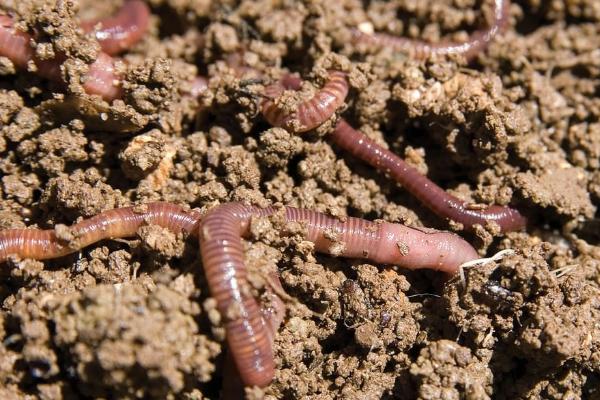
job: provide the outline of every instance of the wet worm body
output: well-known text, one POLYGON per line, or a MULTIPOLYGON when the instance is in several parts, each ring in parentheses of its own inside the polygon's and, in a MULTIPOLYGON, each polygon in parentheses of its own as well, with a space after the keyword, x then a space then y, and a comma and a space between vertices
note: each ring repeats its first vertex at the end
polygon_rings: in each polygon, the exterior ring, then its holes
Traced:
POLYGON ((143 206, 120 208, 107 211, 71 226, 59 236, 56 229, 43 230, 39 229, 13 229, 0 231, 0 263, 6 261, 10 255, 15 255, 21 258, 28 258, 41 260, 55 258, 76 252, 89 245, 104 239, 128 237, 135 235, 140 227, 147 224, 159 225, 176 233, 183 232, 191 234, 196 232, 199 219, 197 214, 187 212, 177 205, 157 202, 143 206))
MULTIPOLYGON (((147 205, 110 210, 66 228, 50 230, 30 229, 15 229, 0 231, 0 263, 12 256, 23 258, 44 259, 54 258, 75 252, 86 246, 103 239, 134 236, 139 228, 146 224, 155 224, 176 232, 184 232, 199 237, 200 251, 205 273, 211 293, 225 322, 228 346, 244 385, 266 386, 272 380, 275 368, 272 348, 273 332, 283 318, 283 304, 273 296, 272 310, 263 311, 252 294, 245 264, 242 238, 248 234, 251 218, 268 216, 278 211, 275 207, 261 208, 240 203, 228 203, 215 208, 202 217, 171 203, 152 203, 147 205)), ((286 221, 303 223, 307 233, 306 239, 314 243, 315 251, 332 254, 332 244, 337 243, 335 256, 365 259, 375 263, 400 265, 411 269, 428 268, 455 273, 460 264, 477 258, 477 252, 464 240, 453 233, 407 227, 399 224, 369 221, 350 217, 343 221, 309 210, 284 207, 286 221)), ((272 284, 279 285, 275 276, 272 284)))
POLYGON ((423 60, 433 56, 442 56, 455 54, 462 55, 468 60, 471 60, 487 47, 494 37, 505 29, 508 23, 510 3, 510 0, 494 0, 494 19, 492 24, 486 29, 478 30, 472 33, 466 41, 462 42, 443 42, 435 44, 425 42, 381 33, 366 33, 358 29, 352 29, 352 40, 355 45, 361 45, 365 47, 388 48, 398 52, 407 53, 411 58, 423 60))
MULTIPOLYGON (((37 259, 50 259, 73 253, 99 240, 133 236, 144 224, 155 224, 173 231, 198 236, 202 260, 210 290, 225 323, 231 357, 244 385, 266 386, 274 376, 273 335, 283 318, 284 306, 280 299, 267 288, 272 298, 272 309, 263 310, 252 295, 243 256, 242 237, 247 236, 251 218, 268 216, 280 210, 276 208, 260 208, 240 203, 229 203, 216 207, 201 218, 199 214, 169 203, 152 203, 147 205, 110 210, 71 226, 51 230, 19 229, 0 231, 0 264, 12 256, 37 259)), ((284 211, 287 222, 301 222, 307 230, 306 239, 314 243, 315 251, 347 257, 365 259, 375 263, 394 264, 414 269, 427 267, 453 274, 462 263, 477 258, 477 253, 468 243, 455 234, 431 230, 410 228, 398 224, 370 222, 356 217, 342 221, 314 211, 285 207, 284 211)), ((339 146, 393 177, 438 214, 462 223, 468 227, 491 220, 496 222, 505 230, 520 229, 526 220, 514 210, 493 206, 485 210, 469 210, 462 202, 446 193, 390 152, 377 146, 342 120, 331 137, 339 146)), ((113 55, 124 51, 140 39, 147 30, 150 13, 148 8, 141 0, 128 0, 117 14, 109 18, 81 23, 83 30, 94 34, 102 49, 84 77, 83 86, 87 93, 100 95, 108 101, 121 97, 120 77, 115 70, 113 55)), ((290 112, 277 101, 285 90, 299 90, 302 82, 298 76, 286 75, 281 81, 267 87, 261 109, 266 120, 272 124, 298 133, 314 129, 329 119, 343 106, 349 88, 345 72, 328 71, 329 75, 325 85, 310 99, 299 104, 290 112)), ((475 32, 466 43, 433 45, 380 35, 365 37, 362 32, 355 33, 356 42, 388 45, 407 50, 419 59, 434 54, 459 53, 471 58, 484 48, 506 23, 508 1, 496 0, 496 22, 488 29, 475 32)), ((27 69, 34 65, 41 76, 57 82, 63 82, 61 66, 66 57, 60 54, 53 60, 38 59, 31 45, 33 36, 15 29, 11 16, 0 16, 0 55, 9 58, 19 69, 27 69)), ((203 76, 190 83, 190 93, 195 96, 207 89, 207 81, 203 76)), ((273 286, 280 285, 278 277, 273 277, 273 286)))
MULTIPOLYGON (((493 205, 482 209, 469 208, 467 203, 449 194, 392 152, 378 145, 363 134, 355 130, 344 120, 340 119, 333 132, 328 137, 339 147, 384 173, 388 174, 437 215, 461 223, 465 229, 470 230, 477 224, 484 226, 489 222, 496 222, 503 232, 523 229, 526 224, 526 218, 516 210, 511 208, 493 205)), ((320 96, 316 95, 310 101, 303 103, 296 113, 286 114, 271 100, 263 101, 262 110, 263 114, 268 121, 275 126, 289 128, 289 121, 293 118, 300 120, 301 124, 313 128, 324 122, 343 104, 348 91, 348 85, 345 75, 341 73, 337 75, 330 73, 330 77, 335 78, 336 82, 330 86, 341 90, 327 90, 327 95, 338 96, 337 100, 328 102, 328 107, 319 108, 319 104, 314 100, 320 96), (310 120, 317 125, 310 124, 304 119, 300 119, 302 115, 321 116, 310 120), (340 81, 344 82, 345 86, 343 91, 340 81)), ((267 87, 265 94, 269 97, 277 97, 285 90, 298 90, 302 84, 299 77, 292 75, 286 75, 278 84, 267 87)), ((329 87, 331 79, 321 91, 329 87)), ((289 129, 296 132, 299 130, 289 129)))
MULTIPOLYGON (((263 304, 261 310, 265 325, 265 329, 272 347, 276 334, 285 316, 285 304, 281 298, 275 293, 271 287, 266 287, 270 303, 266 308, 263 304)), ((225 364, 223 370, 223 381, 221 389, 221 400, 238 400, 244 398, 244 383, 241 378, 240 373, 230 352, 228 352, 225 360, 225 364)), ((278 273, 273 273, 270 277, 270 284, 281 293, 284 292, 278 273)))
MULTIPOLYGON (((108 102, 121 97, 120 78, 115 69, 115 61, 110 54, 115 54, 129 47, 139 40, 147 30, 150 12, 147 6, 141 0, 131 0, 126 2, 119 12, 113 17, 91 22, 83 22, 82 26, 85 31, 92 31, 97 27, 95 34, 103 51, 99 52, 95 61, 88 66, 88 71, 83 77, 82 85, 86 93, 100 96, 108 102)), ((0 55, 9 58, 17 68, 26 70, 31 62, 35 65, 38 75, 55 82, 64 83, 61 71, 61 65, 67 58, 63 55, 58 55, 55 59, 41 60, 35 55, 35 51, 31 44, 33 37, 27 33, 17 30, 11 17, 7 16, 0 16, 0 55)))
POLYGON ((380 146, 360 132, 355 130, 345 120, 340 120, 334 131, 329 138, 341 148, 380 171, 389 175, 404 187, 414 196, 437 215, 461 223, 467 229, 472 230, 475 224, 479 224, 484 226, 489 222, 496 222, 504 232, 522 229, 526 224, 526 218, 515 209, 494 205, 481 209, 469 208, 465 202, 449 194, 392 152, 380 146))
POLYGON ((312 98, 297 105, 292 112, 286 111, 276 100, 287 90, 300 90, 301 80, 293 75, 287 75, 276 83, 266 87, 264 93, 266 98, 262 103, 261 108, 263 116, 271 125, 285 128, 295 133, 309 131, 319 126, 329 119, 343 104, 348 92, 349 88, 345 73, 338 71, 329 71, 329 75, 325 84, 312 98))
POLYGON ((115 15, 103 19, 88 21, 83 21, 80 25, 85 32, 93 32, 96 39, 104 52, 110 55, 115 55, 127 50, 140 40, 146 33, 148 29, 150 16, 150 11, 147 5, 141 0, 128 0, 115 15))
MULTIPOLYGON (((17 68, 26 70, 31 62, 35 65, 38 75, 55 82, 64 83, 61 72, 61 66, 65 59, 62 55, 50 60, 40 60, 31 46, 32 37, 28 34, 17 30, 14 26, 12 18, 5 16, 0 16, 0 55, 9 58, 17 68)), ((95 61, 88 66, 88 71, 83 78, 83 88, 89 94, 96 94, 108 101, 121 97, 121 90, 118 84, 120 79, 115 70, 113 58, 104 52, 99 52, 95 61)))

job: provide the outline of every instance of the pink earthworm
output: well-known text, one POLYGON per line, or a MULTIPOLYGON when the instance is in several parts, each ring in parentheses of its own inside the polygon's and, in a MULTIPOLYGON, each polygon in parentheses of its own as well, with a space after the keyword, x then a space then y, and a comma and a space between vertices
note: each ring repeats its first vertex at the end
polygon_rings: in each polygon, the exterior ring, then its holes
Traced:
POLYGON ((413 58, 423 60, 432 56, 439 56, 455 54, 463 55, 467 60, 471 60, 479 53, 485 49, 496 35, 505 30, 508 24, 510 0, 494 0, 494 19, 492 24, 485 29, 481 29, 472 33, 466 41, 462 42, 443 42, 435 44, 429 43, 423 41, 400 37, 382 33, 366 33, 358 29, 352 29, 352 40, 355 45, 362 45, 370 47, 383 48, 390 48, 395 51, 407 53, 413 58))
POLYGON ((107 211, 73 225, 59 235, 57 229, 12 229, 0 231, 0 263, 5 261, 12 255, 22 258, 28 258, 41 260, 55 258, 76 252, 89 245, 104 239, 134 236, 140 227, 146 224, 157 224, 176 233, 183 232, 190 234, 196 234, 199 218, 199 214, 186 211, 181 207, 170 203, 159 202, 146 205, 120 208, 107 211))
POLYGON ((312 98, 297 105, 292 112, 288 112, 277 100, 285 90, 298 90, 301 80, 293 75, 289 74, 276 83, 266 87, 264 93, 265 98, 261 105, 261 110, 265 119, 272 125, 285 128, 296 133, 304 132, 315 128, 327 121, 343 104, 348 92, 349 88, 345 73, 339 71, 331 70, 325 84, 312 98))
MULTIPOLYGON (((148 27, 150 12, 146 4, 139 0, 130 0, 125 2, 123 6, 115 16, 95 21, 82 22, 82 28, 87 32, 93 31, 102 49, 98 54, 96 60, 88 66, 88 71, 83 78, 83 87, 86 93, 98 95, 109 102, 122 96, 120 85, 121 78, 115 70, 115 60, 110 56, 126 49, 141 39, 146 32, 148 27)), ((43 77, 56 82, 64 83, 61 72, 61 66, 66 57, 62 54, 51 60, 41 60, 35 56, 35 52, 31 44, 33 36, 15 29, 12 18, 8 16, 0 16, 0 55, 8 58, 20 69, 27 69, 30 63, 35 64, 38 74, 43 77)))
POLYGON ((83 21, 79 24, 85 32, 93 32, 95 37, 102 48, 102 51, 110 55, 115 55, 128 49, 140 40, 146 33, 148 29, 150 16, 150 11, 147 5, 141 0, 127 0, 118 12, 111 16, 106 18, 94 20, 83 21))
MULTIPOLYGON (((71 226, 51 230, 31 229, 12 229, 0 231, 0 263, 12 256, 23 258, 46 259, 54 258, 75 252, 90 244, 103 239, 133 236, 143 224, 156 224, 176 232, 183 232, 199 236, 200 251, 206 277, 212 296, 216 299, 217 307, 224 319, 228 346, 244 384, 262 386, 268 385, 274 376, 273 331, 281 322, 283 305, 274 296, 272 313, 262 311, 252 294, 247 275, 241 238, 248 235, 251 218, 268 216, 278 211, 275 207, 261 208, 240 203, 227 203, 214 208, 201 218, 199 214, 170 203, 151 203, 151 204, 110 210, 71 226)), ((285 206, 284 211, 287 222, 299 222, 305 227, 308 240, 314 243, 315 251, 351 258, 359 258, 382 264, 395 264, 413 269, 429 268, 455 274, 460 264, 477 258, 477 252, 464 240, 453 233, 407 227, 399 224, 369 221, 350 217, 342 221, 314 211, 285 206)), ((272 285, 279 285, 278 280, 273 278, 272 285)))
POLYGON ((341 148, 375 168, 383 173, 388 174, 437 215, 460 223, 467 229, 472 230, 475 224, 479 224, 484 226, 489 222, 496 222, 504 232, 522 229, 526 224, 526 218, 514 208, 495 205, 482 208, 469 207, 467 203, 449 194, 392 152, 380 146, 363 134, 353 128, 344 120, 340 120, 333 133, 328 137, 341 148))
MULTIPOLYGON (((30 63, 35 64, 37 74, 52 81, 64 83, 61 72, 61 65, 65 59, 64 54, 50 60, 40 60, 31 46, 32 36, 16 29, 11 17, 5 16, 0 16, 0 55, 8 58, 20 69, 28 69, 30 63)), ((83 78, 83 87, 86 93, 99 95, 108 101, 121 97, 120 78, 115 70, 114 61, 111 56, 103 52, 99 52, 95 61, 88 66, 88 71, 83 78)))
MULTIPOLYGON (((279 296, 275 292, 280 293, 284 292, 278 273, 272 273, 269 277, 269 283, 273 287, 267 286, 267 293, 270 299, 268 307, 262 307, 261 310, 266 331, 269 336, 269 341, 273 346, 276 334, 285 316, 285 304, 279 296)), ((228 352, 225 360, 225 364, 223 374, 223 381, 221 393, 221 400, 236 400, 244 398, 244 384, 231 352, 228 352)))
MULTIPOLYGON (((250 221, 254 217, 264 217, 277 212, 275 208, 261 208, 238 203, 228 203, 215 208, 205 215, 200 223, 200 249, 205 272, 212 296, 217 300, 218 309, 225 319, 228 345, 242 379, 246 385, 265 386, 272 380, 275 368, 269 331, 261 314, 259 305, 251 294, 245 266, 241 237, 248 234, 250 221)), ((383 264, 395 264, 414 269, 429 268, 454 273, 462 263, 477 258, 477 252, 465 241, 453 233, 411 228, 399 224, 370 222, 363 219, 349 217, 343 221, 309 210, 285 207, 286 222, 299 222, 305 225, 307 232, 307 240, 314 242, 316 252, 332 253, 332 236, 342 247, 339 256, 364 259, 383 264)))
MULTIPOLYGON (((462 223, 465 229, 472 230, 476 224, 486 225, 487 222, 496 222, 504 232, 522 229, 526 224, 526 218, 516 210, 509 207, 493 205, 482 209, 471 207, 465 202, 449 194, 400 158, 392 152, 378 145, 363 134, 355 130, 341 118, 329 138, 341 148, 379 170, 390 175, 426 206, 438 215, 462 223)), ((286 127, 286 123, 292 116, 301 115, 316 115, 320 113, 309 108, 318 106, 313 100, 319 96, 315 95, 312 100, 302 104, 302 112, 284 114, 271 100, 263 101, 262 111, 269 122, 276 126, 286 127)), ((278 96, 285 90, 299 90, 302 80, 296 75, 287 74, 278 83, 267 87, 265 95, 270 98, 278 96)), ((327 92, 339 96, 338 100, 328 102, 332 109, 334 104, 342 105, 347 94, 347 84, 345 75, 340 73, 337 77, 346 83, 346 91, 333 91, 327 92)), ((314 119, 314 122, 323 123, 335 110, 334 108, 326 118, 314 119)))

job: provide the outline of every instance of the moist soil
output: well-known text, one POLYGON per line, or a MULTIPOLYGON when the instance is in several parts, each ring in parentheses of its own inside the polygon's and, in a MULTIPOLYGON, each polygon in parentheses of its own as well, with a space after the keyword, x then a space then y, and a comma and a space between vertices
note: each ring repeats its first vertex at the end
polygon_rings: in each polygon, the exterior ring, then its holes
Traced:
MULTIPOLYGON (((286 297, 287 314, 275 340, 277 372, 270 387, 247 389, 247 398, 277 399, 460 399, 600 399, 600 223, 596 212, 600 201, 600 11, 597 0, 523 0, 512 3, 509 29, 469 65, 457 57, 420 63, 386 49, 362 48, 351 43, 351 29, 367 22, 374 30, 431 41, 460 40, 491 18, 491 0, 392 1, 270 1, 148 0, 153 15, 149 33, 123 57, 124 97, 110 105, 84 94, 77 78, 99 49, 93 38, 76 29, 78 20, 108 16, 120 7, 121 1, 4 0, 0 3, 24 28, 37 33, 37 53, 60 51, 68 53, 65 88, 14 68, 9 60, 0 58, 0 228, 55 227, 117 207, 159 200, 181 203, 204 211, 226 201, 248 201, 258 205, 281 204, 313 209, 339 217, 352 216, 458 231, 486 257, 506 248, 516 253, 467 271, 465 282, 430 271, 415 271, 314 254, 302 235, 274 220, 254 220, 245 255, 256 296, 263 295, 268 271, 279 270, 286 297), (298 136, 268 125, 257 112, 262 87, 288 71, 301 73, 307 93, 319 86, 331 65, 349 71, 352 88, 342 114, 351 124, 397 153, 450 192, 469 202, 515 206, 530 218, 526 231, 502 234, 492 225, 467 233, 432 214, 395 183, 331 145, 326 138, 332 124, 298 136), (197 100, 187 94, 196 74, 209 76, 209 89, 197 100), (250 67, 242 77, 230 67, 234 64, 250 67)), ((224 331, 205 282, 196 242, 149 225, 134 238, 97 243, 72 256, 45 262, 13 259, 2 267, 0 327, 0 397, 4 399, 144 398, 217 399, 223 379, 224 331)))

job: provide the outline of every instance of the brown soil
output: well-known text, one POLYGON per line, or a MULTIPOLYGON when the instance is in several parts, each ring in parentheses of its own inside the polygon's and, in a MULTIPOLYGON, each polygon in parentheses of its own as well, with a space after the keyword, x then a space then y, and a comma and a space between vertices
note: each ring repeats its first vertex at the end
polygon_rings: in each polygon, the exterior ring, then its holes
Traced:
MULTIPOLYGON (((93 59, 98 44, 75 30, 77 19, 111 14, 121 1, 2 0, 3 9, 14 11, 25 26, 43 33, 37 50, 59 49, 70 53, 67 92, 28 73, 16 72, 8 60, 0 58, 0 228, 65 224, 118 206, 162 199, 205 209, 224 201, 245 200, 261 205, 279 202, 342 216, 348 215, 449 229, 455 229, 431 214, 404 190, 327 143, 327 126, 314 133, 296 136, 263 123, 256 110, 260 82, 236 78, 223 59, 243 55, 243 63, 274 78, 289 69, 318 84, 331 64, 350 71, 352 89, 344 116, 371 137, 390 147, 449 191, 469 201, 515 205, 531 219, 526 233, 499 234, 492 229, 464 235, 486 256, 510 247, 517 254, 468 271, 466 285, 429 271, 414 272, 312 254, 299 233, 275 220, 256 222, 246 258, 260 288, 266 270, 278 268, 287 294, 287 314, 276 340, 277 373, 271 387, 249 390, 248 398, 327 399, 423 398, 430 399, 600 398, 600 236, 596 208, 600 201, 600 9, 597 0, 561 1, 521 0, 512 5, 511 28, 469 67, 455 60, 420 64, 386 50, 356 49, 349 44, 349 28, 368 20, 376 30, 435 41, 443 37, 460 39, 487 20, 491 1, 277 1, 148 0, 153 10, 152 32, 125 56, 125 97, 110 106, 83 94, 77 82, 83 63, 93 59), (209 92, 198 101, 180 95, 198 71, 210 77, 209 92)), ((0 398, 218 398, 223 368, 223 329, 203 276, 196 243, 150 226, 134 240, 102 242, 75 255, 51 261, 14 260, 2 269, 0 328, 0 398)))

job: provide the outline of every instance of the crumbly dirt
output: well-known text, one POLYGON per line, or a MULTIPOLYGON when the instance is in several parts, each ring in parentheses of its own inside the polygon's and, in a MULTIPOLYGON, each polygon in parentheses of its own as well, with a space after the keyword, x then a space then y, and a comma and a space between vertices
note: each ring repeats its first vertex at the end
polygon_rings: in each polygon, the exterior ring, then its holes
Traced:
MULTIPOLYGON (((253 287, 262 294, 267 272, 278 268, 286 293, 286 315, 275 341, 277 373, 269 388, 248 390, 248 398, 439 399, 599 399, 600 395, 600 228, 597 210, 600 200, 600 9, 597 0, 518 0, 512 5, 510 28, 469 66, 457 59, 419 63, 385 49, 357 48, 350 41, 350 29, 369 20, 375 30, 432 41, 463 38, 491 17, 491 0, 410 1, 272 1, 148 0, 153 14, 149 35, 123 56, 124 98, 110 104, 83 93, 79 78, 98 51, 97 42, 77 29, 77 20, 111 15, 122 1, 1 0, 1 8, 18 20, 19 26, 37 34, 36 52, 46 58, 58 51, 69 55, 64 69, 66 89, 15 68, 8 60, 0 58, 0 228, 46 227, 73 222, 116 207, 163 199, 203 210, 228 201, 247 201, 264 206, 276 203, 314 209, 339 217, 354 216, 443 229, 456 229, 485 256, 510 247, 516 254, 466 271, 465 282, 429 271, 416 272, 314 254, 299 226, 283 224, 276 218, 254 221, 246 255, 253 287), (469 234, 431 214, 399 186, 327 143, 328 124, 314 132, 294 135, 265 123, 256 110, 264 84, 290 70, 318 86, 331 65, 348 71, 352 88, 342 115, 371 138, 394 151, 453 194, 472 202, 513 205, 529 217, 527 232, 501 234, 487 226, 469 234), (208 75, 208 91, 197 100, 186 94, 195 75, 208 75), (238 77, 230 65, 249 67, 238 77)), ((12 260, 2 267, 0 326, 0 399, 144 398, 219 399, 224 361, 224 332, 201 270, 197 242, 150 225, 135 238, 97 243, 72 256, 50 261, 12 260)))

